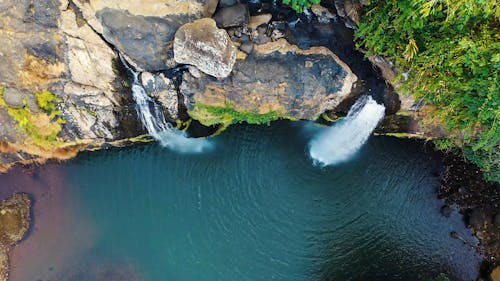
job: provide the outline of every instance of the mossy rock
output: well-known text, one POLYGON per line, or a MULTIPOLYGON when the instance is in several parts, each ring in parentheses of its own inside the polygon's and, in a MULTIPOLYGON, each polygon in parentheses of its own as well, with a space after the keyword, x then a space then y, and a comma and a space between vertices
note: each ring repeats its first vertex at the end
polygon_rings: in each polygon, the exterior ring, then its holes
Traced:
POLYGON ((30 218, 30 209, 31 201, 27 194, 14 194, 12 197, 0 203, 0 247, 6 248, 11 246, 23 238, 29 228, 30 218))

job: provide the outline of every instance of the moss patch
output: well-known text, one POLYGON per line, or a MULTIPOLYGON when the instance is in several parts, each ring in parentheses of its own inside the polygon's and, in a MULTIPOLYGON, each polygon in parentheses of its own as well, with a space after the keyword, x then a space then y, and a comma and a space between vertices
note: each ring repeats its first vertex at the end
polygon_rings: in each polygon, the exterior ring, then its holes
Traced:
POLYGON ((31 111, 27 104, 27 100, 23 100, 23 106, 20 108, 15 108, 8 105, 3 98, 3 89, 0 89, 0 107, 5 108, 10 116, 16 121, 19 128, 27 137, 26 142, 39 147, 45 150, 52 150, 64 144, 57 136, 60 132, 65 121, 61 116, 62 112, 56 109, 56 104, 61 100, 49 91, 44 91, 39 93, 35 93, 36 100, 38 105, 45 112, 39 113, 35 113, 31 111))
POLYGON ((219 124, 223 126, 224 128, 232 124, 240 122, 245 122, 251 124, 262 124, 281 119, 293 119, 283 112, 273 111, 262 113, 256 112, 238 111, 230 104, 226 103, 224 107, 205 105, 200 103, 196 103, 193 109, 188 111, 188 113, 192 118, 197 120, 202 124, 206 126, 210 126, 219 124))

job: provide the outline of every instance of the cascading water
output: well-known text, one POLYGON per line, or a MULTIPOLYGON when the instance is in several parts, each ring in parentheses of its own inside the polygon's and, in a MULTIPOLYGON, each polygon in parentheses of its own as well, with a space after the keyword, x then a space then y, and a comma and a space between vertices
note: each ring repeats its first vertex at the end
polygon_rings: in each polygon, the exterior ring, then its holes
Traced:
POLYGON ((385 107, 377 103, 369 96, 363 96, 356 101, 349 111, 347 117, 343 120, 336 122, 333 126, 326 128, 315 135, 309 144, 309 151, 310 157, 314 160, 315 164, 322 166, 334 165, 348 160, 359 150, 368 139, 372 132, 376 127, 379 122, 384 116, 385 107))
POLYGON ((133 76, 133 81, 132 90, 133 98, 136 103, 135 107, 143 125, 151 136, 158 140, 162 146, 167 147, 178 152, 187 153, 200 153, 208 150, 212 148, 212 143, 205 139, 199 138, 189 138, 187 133, 176 129, 171 124, 166 122, 165 118, 160 106, 152 98, 148 96, 144 88, 139 80, 139 75, 140 73, 132 69, 123 58, 120 54, 120 57, 123 64, 133 76))

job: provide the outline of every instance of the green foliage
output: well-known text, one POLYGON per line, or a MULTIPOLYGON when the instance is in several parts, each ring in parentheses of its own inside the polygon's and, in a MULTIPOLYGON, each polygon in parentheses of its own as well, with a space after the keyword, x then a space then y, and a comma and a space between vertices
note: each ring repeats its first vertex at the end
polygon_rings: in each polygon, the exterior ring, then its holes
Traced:
POLYGON ((50 113, 50 114, 54 116, 62 114, 60 113, 62 112, 56 110, 56 104, 54 103, 58 103, 62 101, 57 96, 50 92, 46 90, 35 94, 38 106, 42 109, 50 113))
POLYGON ((240 122, 245 122, 251 124, 262 124, 277 120, 281 118, 287 118, 284 114, 274 111, 263 114, 256 112, 237 111, 230 104, 226 104, 224 107, 212 106, 196 103, 193 109, 188 112, 191 117, 197 120, 204 125, 209 126, 217 124, 221 124, 225 126, 240 122))
POLYGON ((496 0, 372 0, 356 34, 358 45, 368 49, 369 54, 380 54, 394 61, 401 72, 408 72, 407 80, 399 91, 406 94, 411 94, 432 106, 429 120, 435 123, 443 123, 449 132, 449 137, 437 143, 442 149, 461 148, 464 152, 465 156, 484 170, 488 179, 500 181, 499 152, 500 133, 498 121, 500 116, 500 6, 496 0))
POLYGON ((283 4, 287 5, 291 5, 292 9, 299 13, 301 13, 306 9, 310 8, 312 4, 319 4, 320 2, 320 0, 282 0, 283 4))
POLYGON ((0 89, 0 107, 5 108, 10 116, 16 121, 18 126, 28 137, 28 141, 44 149, 50 149, 57 146, 61 143, 57 138, 58 134, 62 129, 61 125, 65 123, 65 121, 61 116, 61 111, 56 110, 55 102, 61 102, 58 98, 50 92, 46 91, 39 93, 34 93, 39 107, 48 113, 32 113, 28 105, 26 99, 23 99, 23 106, 20 108, 15 108, 8 105, 3 98, 3 89, 0 89))
POLYGON ((428 281, 450 281, 450 279, 443 273, 439 274, 437 277, 430 279, 426 280, 428 281))

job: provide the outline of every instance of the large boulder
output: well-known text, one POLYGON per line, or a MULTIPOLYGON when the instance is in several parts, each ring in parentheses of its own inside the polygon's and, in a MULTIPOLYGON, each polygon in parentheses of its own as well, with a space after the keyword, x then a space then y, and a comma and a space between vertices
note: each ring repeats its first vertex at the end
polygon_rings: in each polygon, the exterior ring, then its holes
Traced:
POLYGON ((26 194, 15 194, 10 198, 1 202, 0 203, 0 281, 8 281, 8 251, 19 241, 23 238, 29 229, 30 219, 30 211, 31 201, 26 194))
POLYGON ((190 64, 195 66, 203 72, 209 75, 220 78, 226 77, 230 74, 236 59, 237 50, 226 31, 222 29, 218 29, 214 20, 208 18, 204 18, 184 25, 178 29, 175 36, 174 45, 174 58, 177 63, 190 64))
POLYGON ((139 70, 148 71, 156 71, 168 69, 166 62, 169 57, 169 50, 176 31, 180 26, 193 20, 211 16, 215 11, 218 1, 214 0, 151 0, 139 1, 105 0, 74 0, 83 16, 93 29, 104 37, 108 42, 112 44, 122 53, 126 55, 127 60, 139 70))
POLYGON ((244 59, 236 61, 231 75, 224 79, 217 79, 207 76, 195 78, 189 72, 184 73, 183 80, 180 87, 181 93, 185 96, 190 115, 205 125, 212 125, 220 122, 221 118, 214 112, 221 112, 213 109, 219 108, 246 113, 277 116, 293 119, 303 119, 314 120, 324 111, 335 108, 349 95, 353 86, 357 79, 348 66, 329 50, 323 47, 314 47, 307 50, 302 50, 283 39, 261 45, 256 45, 254 51, 244 59))

